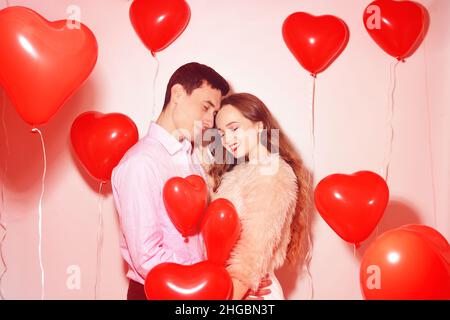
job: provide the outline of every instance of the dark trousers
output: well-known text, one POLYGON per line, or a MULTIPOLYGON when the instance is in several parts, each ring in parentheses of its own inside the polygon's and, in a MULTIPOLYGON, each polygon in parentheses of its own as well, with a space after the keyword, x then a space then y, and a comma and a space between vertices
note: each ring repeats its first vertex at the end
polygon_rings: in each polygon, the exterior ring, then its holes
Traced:
POLYGON ((129 286, 127 294, 127 300, 147 300, 147 299, 145 294, 144 285, 141 284, 135 281, 130 279, 129 286))

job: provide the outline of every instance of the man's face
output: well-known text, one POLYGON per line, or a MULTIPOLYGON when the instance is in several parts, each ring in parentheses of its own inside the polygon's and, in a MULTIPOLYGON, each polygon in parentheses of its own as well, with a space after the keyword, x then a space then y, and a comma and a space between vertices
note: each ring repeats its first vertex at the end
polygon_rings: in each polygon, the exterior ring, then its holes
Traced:
POLYGON ((217 112, 220 108, 221 97, 221 91, 217 89, 213 89, 209 84, 204 83, 201 87, 194 89, 190 95, 179 85, 174 86, 178 86, 174 98, 175 107, 173 114, 173 118, 176 128, 183 131, 182 134, 187 138, 192 141, 194 140, 194 134, 201 134, 208 129, 212 128, 214 124, 214 118, 217 112))

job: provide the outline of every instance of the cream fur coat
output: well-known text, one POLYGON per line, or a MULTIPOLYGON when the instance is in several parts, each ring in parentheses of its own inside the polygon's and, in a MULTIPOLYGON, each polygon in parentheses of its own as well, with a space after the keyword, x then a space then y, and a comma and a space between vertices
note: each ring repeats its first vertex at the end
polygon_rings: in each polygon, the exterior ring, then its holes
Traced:
MULTIPOLYGON (((240 238, 232 251, 227 264, 227 269, 232 277, 238 279, 245 285, 253 290, 257 289, 261 279, 267 274, 282 266, 285 260, 287 248, 290 238, 290 225, 295 212, 297 196, 297 179, 291 167, 277 154, 271 154, 256 164, 247 162, 236 165, 230 172, 225 173, 217 192, 210 194, 212 200, 219 198, 225 198, 231 201, 234 205, 240 218, 242 228, 240 238)), ((211 179, 208 183, 211 187, 211 179)))

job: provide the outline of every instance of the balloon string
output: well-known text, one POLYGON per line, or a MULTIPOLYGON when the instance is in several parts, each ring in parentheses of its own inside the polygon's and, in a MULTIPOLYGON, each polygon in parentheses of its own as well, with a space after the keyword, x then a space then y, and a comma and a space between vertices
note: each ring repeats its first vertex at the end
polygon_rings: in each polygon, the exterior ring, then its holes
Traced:
POLYGON ((387 122, 389 127, 387 147, 385 151, 384 164, 383 166, 384 170, 385 181, 388 182, 389 174, 389 169, 391 160, 393 140, 394 140, 393 116, 394 112, 394 97, 396 86, 396 67, 400 61, 394 61, 396 62, 391 64, 390 69, 389 92, 390 90, 389 102, 388 115, 387 122))
POLYGON ((3 216, 6 211, 5 188, 5 180, 7 175, 8 167, 8 160, 10 152, 9 147, 9 142, 6 125, 5 118, 5 111, 6 105, 5 96, 6 94, 4 90, 2 92, 2 101, 1 105, 2 111, 2 124, 3 132, 5 137, 6 155, 4 166, 4 170, 2 175, 1 200, 2 206, 0 210, 0 227, 3 231, 2 232, 3 234, 0 239, 0 256, 1 262, 0 285, 0 299, 4 300, 6 299, 3 290, 3 278, 7 272, 7 266, 5 258, 3 252, 3 244, 7 234, 7 227, 5 222, 3 222, 3 216))
POLYGON ((311 240, 310 233, 311 232, 307 231, 308 237, 308 249, 307 254, 305 258, 305 263, 304 265, 309 279, 310 287, 310 300, 313 300, 314 296, 314 287, 313 282, 312 275, 310 271, 310 265, 312 258, 311 252, 313 247, 312 244, 311 240))
POLYGON ((312 154, 313 158, 313 165, 314 165, 315 141, 315 94, 316 82, 316 78, 317 77, 313 76, 313 83, 312 94, 311 113, 311 133, 313 152, 312 154))
MULTIPOLYGON (((313 79, 311 100, 310 111, 310 133, 312 145, 312 170, 311 179, 310 183, 314 186, 315 159, 315 113, 314 115, 315 107, 315 95, 316 79, 316 75, 312 75, 313 79)), ((308 239, 308 250, 305 259, 304 267, 307 273, 309 279, 310 287, 310 300, 314 299, 314 287, 313 282, 312 275, 310 271, 310 264, 312 257, 311 252, 313 248, 309 230, 307 231, 308 239)))
POLYGON ((98 194, 99 195, 98 202, 98 211, 99 209, 98 218, 97 240, 97 263, 96 268, 97 266, 96 275, 94 297, 95 300, 97 300, 98 290, 98 284, 100 276, 101 266, 101 254, 103 242, 103 228, 102 207, 102 199, 103 201, 102 192, 102 186, 105 182, 101 181, 100 184, 98 194))
MULTIPOLYGON (((8 167, 9 148, 9 144, 6 127, 5 118, 5 92, 3 89, 2 94, 2 101, 1 105, 2 111, 2 125, 5 138, 5 145, 7 150, 3 173, 2 178, 1 196, 2 207, 0 211, 0 227, 2 230, 3 234, 0 239, 0 257, 1 263, 0 284, 0 300, 6 300, 4 293, 2 283, 3 285, 3 278, 7 272, 7 265, 4 257, 3 250, 3 244, 7 234, 7 228, 6 223, 3 222, 3 214, 6 210, 5 197, 5 184, 4 182, 6 178, 8 167)), ((9 0, 5 0, 5 8, 10 7, 9 0)))
POLYGON ((38 132, 40 136, 42 147, 43 152, 44 168, 42 178, 42 189, 39 202, 39 243, 38 247, 39 255, 39 261, 41 273, 41 300, 44 300, 44 270, 42 260, 42 203, 44 192, 45 185, 46 167, 47 166, 46 161, 46 154, 44 140, 42 134, 42 133, 38 128, 34 128, 30 131, 34 132, 38 132))
MULTIPOLYGON (((1 105, 2 109, 2 125, 5 138, 5 143, 7 151, 7 156, 5 160, 4 171, 2 176, 1 199, 2 203, 2 207, 0 211, 0 228, 3 230, 3 234, 0 240, 0 258, 2 262, 2 271, 0 275, 0 298, 5 301, 5 296, 2 287, 2 282, 3 278, 7 271, 7 267, 3 253, 3 243, 6 237, 7 229, 6 225, 3 221, 3 214, 6 210, 5 197, 5 184, 4 182, 6 178, 8 167, 9 145, 5 120, 5 96, 6 94, 3 89, 2 94, 2 101, 1 105)), ((5 0, 5 8, 10 7, 9 0, 5 0)))
POLYGON ((353 244, 353 255, 355 259, 356 257, 356 244, 353 244))
POLYGON ((154 121, 155 118, 156 100, 156 83, 157 77, 159 73, 159 69, 160 65, 159 61, 156 55, 153 55, 156 61, 156 69, 153 80, 153 99, 152 112, 152 116, 151 116, 154 121))
POLYGON ((427 61, 426 50, 426 46, 424 46, 424 54, 425 76, 425 85, 427 101, 426 113, 427 115, 427 124, 428 146, 431 175, 432 200, 433 204, 433 224, 436 229, 437 227, 437 216, 436 195, 435 178, 434 159, 432 147, 431 119, 430 100, 429 91, 428 74, 427 61))

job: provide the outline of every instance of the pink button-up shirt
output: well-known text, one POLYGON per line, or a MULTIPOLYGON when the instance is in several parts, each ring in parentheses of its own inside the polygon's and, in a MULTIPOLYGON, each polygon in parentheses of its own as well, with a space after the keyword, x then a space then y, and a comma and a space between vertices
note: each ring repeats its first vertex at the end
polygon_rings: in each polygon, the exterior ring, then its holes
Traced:
POLYGON ((205 252, 203 240, 200 234, 189 237, 189 241, 185 242, 182 236, 171 222, 164 205, 162 195, 162 190, 167 180, 175 176, 185 177, 192 174, 196 174, 206 178, 189 140, 179 141, 163 128, 152 121, 147 135, 141 139, 127 152, 113 171, 111 180, 114 200, 119 216, 121 229, 120 246, 121 255, 130 267, 126 277, 143 284, 147 274, 154 266, 164 262, 173 262, 186 265, 194 264, 205 259, 205 252))

